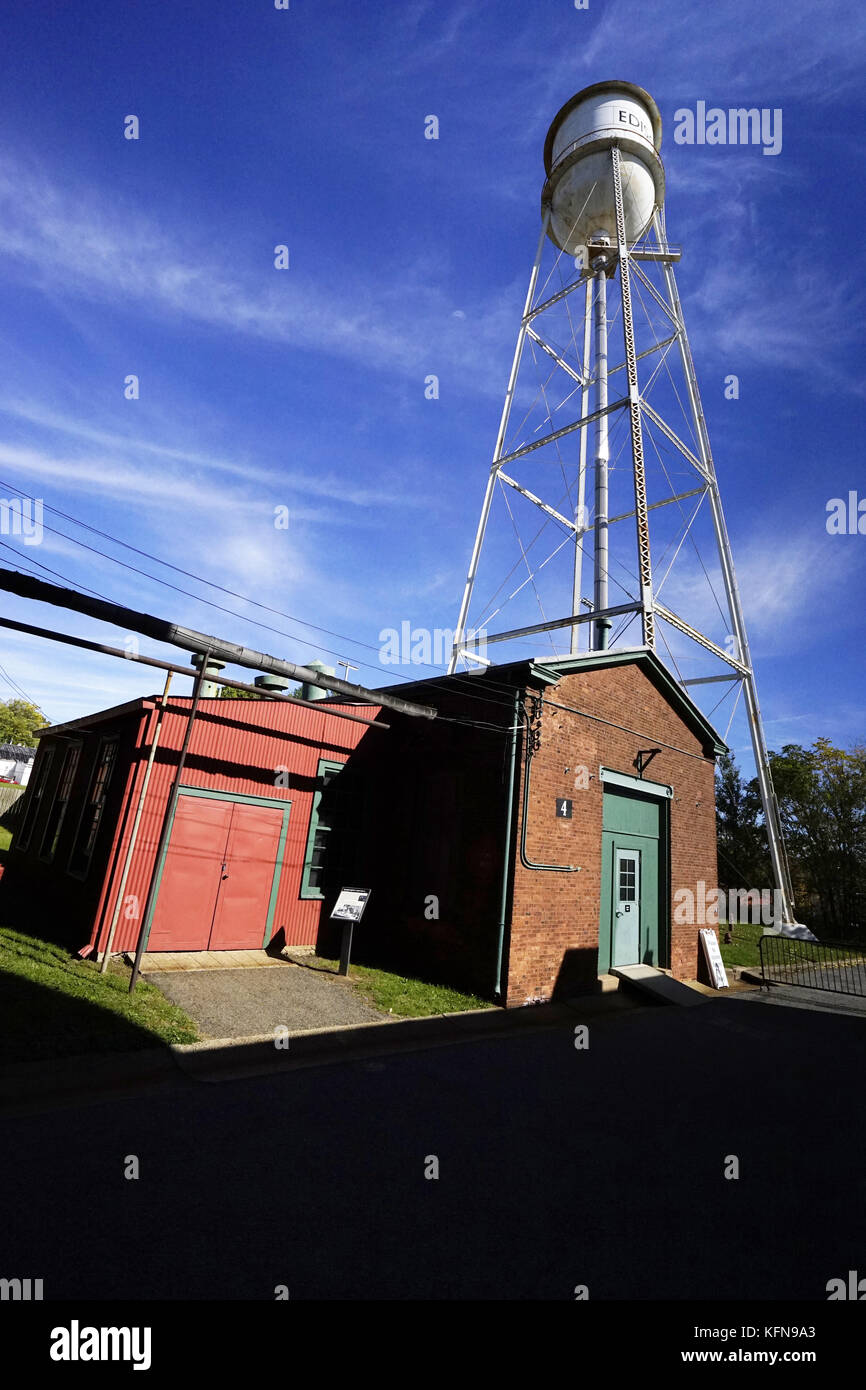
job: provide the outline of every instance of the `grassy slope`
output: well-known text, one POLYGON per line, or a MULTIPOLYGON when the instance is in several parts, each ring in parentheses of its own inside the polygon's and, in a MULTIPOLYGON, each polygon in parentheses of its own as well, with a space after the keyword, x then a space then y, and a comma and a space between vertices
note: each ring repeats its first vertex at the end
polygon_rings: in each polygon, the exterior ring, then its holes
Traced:
POLYGON ((22 1061, 109 1051, 129 1051, 171 1043, 196 1042, 198 1029, 182 1010, 169 1002, 154 986, 140 980, 132 997, 128 994, 129 968, 113 962, 104 976, 96 963, 72 958, 64 947, 9 929, 0 929, 0 1012, 4 1021, 0 1034, 0 1061, 22 1061))
MULTIPOLYGON (((398 1017, 420 1017, 452 1012, 495 1007, 490 1001, 443 985, 439 985, 352 963, 348 980, 369 1005, 398 1017)), ((334 959, 310 956, 303 958, 303 962, 320 969, 325 973, 336 973, 339 962, 334 959)))

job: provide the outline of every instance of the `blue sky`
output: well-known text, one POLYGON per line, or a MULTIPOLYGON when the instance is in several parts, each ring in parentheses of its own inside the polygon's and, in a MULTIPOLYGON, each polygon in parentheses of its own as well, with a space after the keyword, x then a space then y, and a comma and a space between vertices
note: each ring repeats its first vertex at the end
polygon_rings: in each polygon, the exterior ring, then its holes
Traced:
MULTIPOLYGON (((27 496, 199 576, 187 579, 48 511, 41 545, 0 534, 2 563, 48 567, 73 585, 293 660, 348 658, 363 684, 393 683, 401 673, 378 659, 383 628, 453 628, 538 232, 544 134, 560 105, 583 85, 617 76, 650 90, 662 111, 668 235, 685 249, 678 275, 736 560, 770 746, 825 735, 846 746, 863 739, 866 536, 828 536, 826 502, 854 490, 864 499, 863 177, 856 153, 863 123, 866 12, 845 4, 591 0, 584 11, 567 1, 371 4, 207 0, 62 3, 7 3, 0 75, 0 497, 27 496), (675 145, 674 111, 697 104, 782 109, 783 149, 675 145), (120 559, 183 589, 184 595, 105 557, 120 559), (290 269, 274 270, 274 245, 289 246, 290 269), (140 139, 123 139, 126 115, 139 116, 140 139), (726 402, 722 383, 736 373, 741 398, 726 402), (140 399, 124 399, 124 378, 139 376, 140 399), (424 140, 426 115, 439 117, 439 140, 424 140), (439 400, 425 400, 425 377, 439 376, 439 400), (278 506, 290 509, 287 531, 272 524, 278 506), (245 597, 229 597, 200 582, 208 578, 245 597)), ((160 688, 156 672, 0 632, 1 694, 25 691, 56 722, 160 688)), ((122 645, 123 633, 75 615, 3 596, 7 615, 122 645)), ((729 737, 745 759, 746 730, 738 713, 729 737)), ((142 651, 173 655, 143 640, 142 651)))

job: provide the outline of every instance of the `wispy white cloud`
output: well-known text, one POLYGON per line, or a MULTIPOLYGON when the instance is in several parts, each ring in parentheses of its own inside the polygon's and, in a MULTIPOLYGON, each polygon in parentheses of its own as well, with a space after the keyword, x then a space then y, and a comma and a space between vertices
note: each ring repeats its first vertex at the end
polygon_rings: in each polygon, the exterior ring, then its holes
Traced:
MULTIPOLYGON (((739 539, 734 548, 737 577, 753 658, 799 652, 812 645, 813 627, 804 618, 804 585, 808 576, 809 612, 835 612, 837 625, 854 619, 842 601, 863 566, 863 558, 841 538, 828 536, 823 530, 824 516, 820 515, 812 526, 784 527, 778 522, 770 528, 761 524, 739 539)), ((720 567, 710 554, 703 554, 706 574, 685 549, 683 562, 675 565, 658 597, 665 604, 724 646, 723 624, 714 594, 725 611, 726 604, 720 567)))
POLYGON ((862 85, 862 55, 866 34, 866 13, 857 7, 829 7, 829 11, 816 11, 814 5, 783 0, 766 0, 758 7, 750 0, 728 0, 724 5, 672 6, 668 0, 642 0, 638 20, 631 0, 609 0, 583 42, 575 35, 575 50, 550 54, 550 71, 566 84, 572 79, 576 63, 596 69, 603 57, 613 61, 608 73, 599 71, 597 79, 628 71, 660 101, 679 89, 724 104, 729 97, 749 96, 759 105, 778 105, 780 100, 831 102, 862 85), (816 23, 820 25, 820 41, 816 41, 816 23))
MULTIPOLYGON (((246 458, 228 459, 194 450, 160 444, 154 440, 98 428, 81 420, 65 416, 38 402, 0 398, 0 415, 19 420, 75 441, 97 444, 110 450, 109 486, 116 485, 120 495, 137 487, 136 472, 131 460, 137 458, 139 469, 152 470, 151 457, 193 466, 204 474, 226 474, 242 485, 246 497, 252 484, 260 485, 263 497, 273 501, 275 487, 284 498, 286 491, 340 500, 341 506, 420 508, 429 505, 429 497, 413 495, 404 488, 360 486, 349 478, 338 477, 335 473, 314 475, 275 465, 270 469, 252 464, 246 458)), ((18 457, 24 466, 30 466, 30 460, 44 459, 44 468, 51 469, 51 459, 44 453, 16 452, 15 446, 0 444, 0 450, 7 447, 10 464, 18 457)), ((71 463, 61 462, 58 467, 70 470, 68 475, 81 487, 95 484, 93 472, 78 474, 71 463)), ((162 474, 157 487, 174 487, 174 479, 178 479, 181 491, 189 469, 162 474)), ((334 510, 318 514, 322 520, 338 522, 345 513, 334 510)), ((308 510, 303 514, 308 521, 318 519, 316 512, 308 510)), ((249 504, 260 507, 262 502, 249 504)))
POLYGON ((852 345, 862 343, 863 292, 843 273, 830 279, 810 249, 788 248, 784 268, 777 261, 775 277, 765 275, 759 259, 743 255, 736 244, 742 239, 733 230, 717 250, 699 284, 690 296, 687 316, 691 333, 731 358, 732 371, 736 362, 755 363, 805 374, 825 387, 862 395, 864 390, 859 352, 851 353, 852 345), (818 343, 833 343, 833 352, 815 350, 818 343))
POLYGON ((289 350, 317 351, 422 381, 433 360, 446 363, 456 372, 471 370, 476 389, 494 389, 486 370, 487 348, 497 346, 495 304, 454 305, 431 274, 429 260, 387 280, 366 284, 344 278, 337 291, 291 271, 274 271, 272 248, 263 246, 260 271, 241 270, 206 253, 189 228, 166 232, 139 210, 118 208, 92 188, 64 186, 50 174, 21 166, 8 156, 0 162, 0 254, 7 258, 7 273, 54 298, 76 297, 112 306, 134 306, 138 312, 188 325, 197 324, 283 345, 289 350), (452 314, 460 306, 473 323, 474 333, 469 341, 452 314))

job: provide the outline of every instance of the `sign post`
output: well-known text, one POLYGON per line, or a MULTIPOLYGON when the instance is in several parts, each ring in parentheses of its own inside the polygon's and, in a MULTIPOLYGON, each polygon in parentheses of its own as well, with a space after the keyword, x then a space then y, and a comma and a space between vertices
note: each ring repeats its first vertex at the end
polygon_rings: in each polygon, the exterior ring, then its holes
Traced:
POLYGON ((354 925, 360 921, 370 896, 370 890, 343 888, 340 892, 335 906, 330 915, 331 920, 343 921, 343 929, 338 974, 345 976, 349 974, 354 925))

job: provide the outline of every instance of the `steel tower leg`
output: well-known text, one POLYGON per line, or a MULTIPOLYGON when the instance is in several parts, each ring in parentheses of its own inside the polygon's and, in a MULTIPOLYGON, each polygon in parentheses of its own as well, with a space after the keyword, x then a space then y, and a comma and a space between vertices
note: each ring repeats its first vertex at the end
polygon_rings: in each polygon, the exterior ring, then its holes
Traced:
MULTIPOLYGON (((781 894, 783 911, 783 926, 796 925, 792 885, 777 800, 773 784, 742 607, 703 409, 675 277, 671 263, 663 261, 663 270, 671 308, 677 325, 677 336, 701 462, 706 473, 717 546, 738 658, 748 670, 743 678, 750 735, 755 760, 775 884, 781 894)), ((657 212, 654 219, 655 236, 660 245, 666 240, 662 221, 657 212)))
MULTIPOLYGON (((581 529, 576 533, 572 609, 575 616, 580 612, 582 583, 583 541, 585 518, 586 469, 588 432, 585 427, 580 430, 577 521, 581 529)), ((589 407, 589 392, 590 384, 589 361, 592 321, 592 280, 588 279, 586 284, 584 318, 584 331, 582 364, 583 384, 581 392, 581 420, 585 420, 589 407)), ((571 629, 570 653, 574 656, 579 650, 579 626, 573 625, 571 629)))
MULTIPOLYGON (((602 254, 591 261, 594 272, 595 344, 595 403, 598 416, 595 426, 595 456, 594 460, 595 510, 594 592, 593 603, 596 612, 604 612, 608 607, 608 569, 609 563, 608 528, 608 478, 609 456, 608 419, 607 413, 608 395, 607 273, 608 255, 602 254)), ((602 618, 592 624, 594 636, 593 650, 606 650, 609 631, 612 625, 610 618, 602 618)))
POLYGON ((655 645, 654 608, 648 512, 642 433, 642 425, 631 297, 629 255, 626 237, 621 175, 620 150, 616 144, 611 150, 616 219, 625 357, 627 374, 635 504, 635 516, 643 644, 652 649, 655 645))
POLYGON ((543 216, 540 236, 530 279, 498 431, 493 459, 471 557, 447 674, 453 674, 466 634, 466 624, 482 546, 488 520, 513 401, 513 396, 525 342, 529 316, 535 292, 550 216, 549 209, 543 216))

